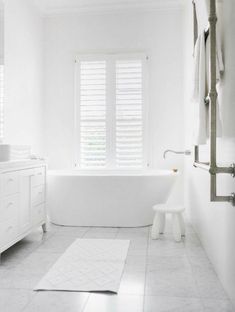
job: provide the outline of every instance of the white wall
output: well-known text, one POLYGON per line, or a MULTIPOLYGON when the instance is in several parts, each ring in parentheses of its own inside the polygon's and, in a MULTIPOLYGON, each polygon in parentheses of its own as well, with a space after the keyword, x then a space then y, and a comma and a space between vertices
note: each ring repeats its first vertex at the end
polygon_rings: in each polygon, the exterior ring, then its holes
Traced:
MULTIPOLYGON (((185 201, 192 221, 199 235, 207 253, 214 266, 219 277, 222 282, 224 287, 235 305, 235 208, 227 203, 211 203, 209 199, 210 193, 209 173, 192 167, 193 158, 185 160, 185 201)), ((235 4, 233 0, 225 1, 219 8, 219 19, 223 27, 222 35, 224 43, 225 74, 223 80, 223 84, 221 100, 223 120, 223 130, 224 138, 218 140, 218 162, 228 165, 235 162, 235 127, 234 118, 235 108, 234 104, 235 94, 235 51, 234 32, 235 22, 234 18, 235 4)), ((185 57, 186 61, 185 80, 185 112, 186 122, 185 127, 186 141, 186 145, 191 146, 192 138, 192 107, 190 103, 190 86, 192 67, 192 28, 191 3, 189 3, 186 12, 186 36, 185 57)), ((231 176, 221 175, 218 180, 218 189, 219 195, 228 195, 235 191, 235 181, 231 176)), ((204 151, 204 157, 209 157, 208 153, 204 151)))
POLYGON ((38 12, 33 6, 31 0, 6 0, 4 12, 5 28, 5 87, 6 103, 4 108, 5 114, 5 120, 4 139, 6 143, 21 144, 31 145, 34 153, 42 153, 42 103, 43 99, 42 86, 43 58, 43 22, 38 12))
POLYGON ((168 161, 163 161, 162 156, 164 149, 171 148, 179 149, 183 148, 183 112, 182 89, 182 44, 183 40, 182 25, 182 10, 161 10, 149 12, 141 12, 129 11, 125 13, 71 15, 48 17, 45 21, 46 45, 45 43, 46 79, 45 83, 46 89, 45 116, 46 142, 46 154, 49 159, 49 168, 71 168, 74 163, 73 121, 74 91, 74 60, 77 53, 113 51, 120 52, 145 52, 149 55, 150 83, 149 93, 150 101, 149 127, 152 134, 150 145, 153 151, 153 163, 154 167, 168 168, 181 167, 183 159, 181 156, 175 157, 169 156, 168 161))
POLYGON ((3 63, 4 53, 4 21, 3 17, 4 19, 3 10, 3 4, 1 0, 0 2, 0 64, 3 63))

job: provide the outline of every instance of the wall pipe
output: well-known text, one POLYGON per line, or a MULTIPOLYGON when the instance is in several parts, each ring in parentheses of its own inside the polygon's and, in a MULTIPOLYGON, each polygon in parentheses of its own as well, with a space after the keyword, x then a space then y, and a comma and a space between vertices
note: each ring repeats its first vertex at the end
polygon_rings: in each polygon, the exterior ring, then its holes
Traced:
MULTIPOLYGON (((210 0, 209 26, 209 30, 210 36, 209 35, 210 45, 210 87, 209 96, 206 98, 209 99, 210 128, 210 163, 200 162, 199 159, 199 146, 194 146, 194 166, 198 168, 207 170, 210 174, 210 200, 213 202, 229 202, 235 206, 235 192, 228 196, 217 196, 217 175, 222 173, 226 174, 230 174, 235 178, 235 164, 233 164, 229 167, 218 167, 217 164, 217 110, 216 112, 217 96, 218 96, 216 86, 216 59, 217 55, 216 46, 216 26, 217 22, 216 5, 216 0, 210 0)), ((195 29, 197 26, 196 8, 195 3, 193 0, 194 15, 194 45, 196 42, 196 38, 197 32, 195 29)))

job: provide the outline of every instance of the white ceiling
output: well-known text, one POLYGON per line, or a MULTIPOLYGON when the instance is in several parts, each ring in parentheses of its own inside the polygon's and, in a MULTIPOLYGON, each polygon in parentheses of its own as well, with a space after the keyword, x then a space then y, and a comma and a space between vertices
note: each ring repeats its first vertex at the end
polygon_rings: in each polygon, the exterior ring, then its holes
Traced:
POLYGON ((99 11, 105 11, 125 9, 153 9, 157 8, 168 7, 174 8, 182 4, 184 0, 34 0, 35 3, 40 9, 44 14, 57 14, 82 12, 99 11))

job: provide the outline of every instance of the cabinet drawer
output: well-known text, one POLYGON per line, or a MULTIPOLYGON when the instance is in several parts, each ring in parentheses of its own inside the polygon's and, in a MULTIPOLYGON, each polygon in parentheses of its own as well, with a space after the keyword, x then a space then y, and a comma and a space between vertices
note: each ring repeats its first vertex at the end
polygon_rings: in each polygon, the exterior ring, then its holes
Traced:
POLYGON ((1 196, 6 196, 17 193, 19 191, 18 174, 14 172, 15 173, 5 173, 1 175, 1 196))
POLYGON ((43 167, 39 168, 34 170, 34 175, 32 177, 32 186, 37 186, 46 184, 45 183, 45 168, 43 167))
POLYGON ((4 246, 10 243, 17 237, 18 233, 18 230, 17 217, 9 219, 7 221, 0 223, 0 245, 3 246, 4 246))
POLYGON ((32 188, 31 193, 31 200, 32 206, 36 206, 45 202, 45 186, 43 185, 39 185, 41 186, 36 186, 32 188))
POLYGON ((32 218, 33 224, 36 224, 42 221, 45 217, 45 205, 43 204, 36 206, 32 208, 32 218))
POLYGON ((0 201, 0 212, 1 220, 7 220, 12 218, 16 218, 18 213, 18 195, 10 195, 12 196, 3 197, 0 201))

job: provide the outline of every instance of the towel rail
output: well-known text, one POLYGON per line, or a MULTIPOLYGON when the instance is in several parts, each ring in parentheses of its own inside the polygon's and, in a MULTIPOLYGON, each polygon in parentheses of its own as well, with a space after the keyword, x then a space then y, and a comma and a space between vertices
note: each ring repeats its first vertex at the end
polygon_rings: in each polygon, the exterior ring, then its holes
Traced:
MULTIPOLYGON (((208 29, 210 36, 209 35, 210 45, 210 89, 208 97, 207 96, 205 100, 205 104, 209 104, 210 124, 210 162, 206 163, 199 160, 199 146, 194 146, 194 167, 206 170, 210 173, 210 200, 213 202, 228 202, 235 206, 235 192, 228 196, 217 196, 217 174, 230 174, 235 178, 235 164, 233 164, 229 167, 221 167, 217 166, 217 130, 216 132, 217 124, 217 117, 216 106, 217 100, 216 77, 216 26, 217 22, 216 5, 216 0, 210 0, 210 11, 208 20, 209 22, 209 29, 208 29)), ((194 44, 196 43, 198 32, 198 30, 195 30, 198 27, 196 11, 196 5, 194 0, 193 1, 193 9, 194 13, 193 15, 194 21, 194 44)))

